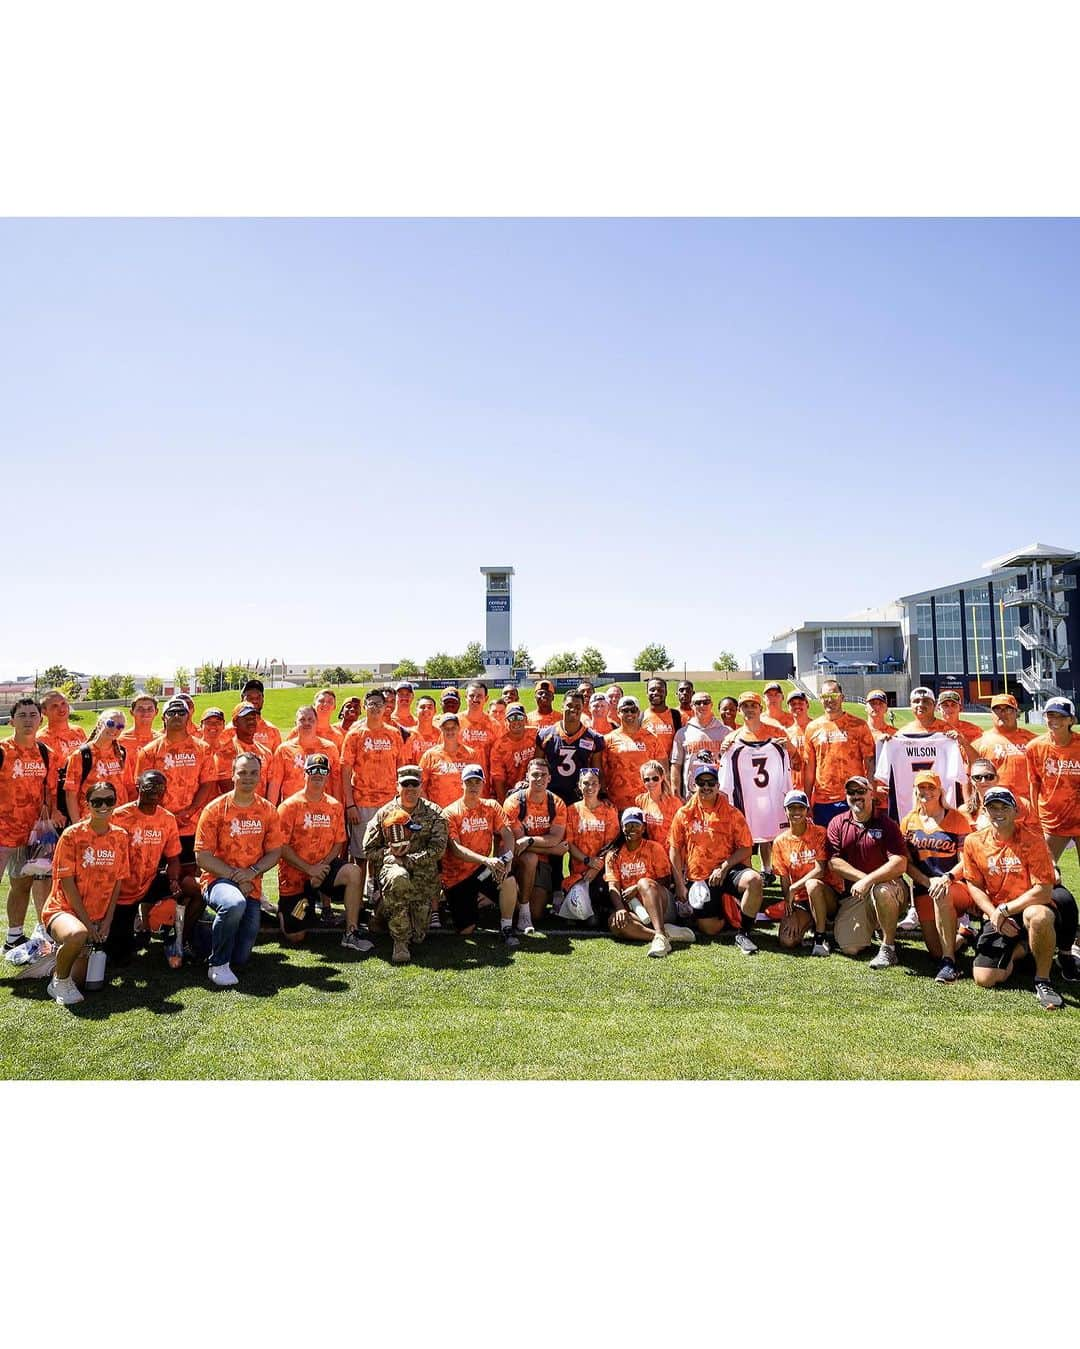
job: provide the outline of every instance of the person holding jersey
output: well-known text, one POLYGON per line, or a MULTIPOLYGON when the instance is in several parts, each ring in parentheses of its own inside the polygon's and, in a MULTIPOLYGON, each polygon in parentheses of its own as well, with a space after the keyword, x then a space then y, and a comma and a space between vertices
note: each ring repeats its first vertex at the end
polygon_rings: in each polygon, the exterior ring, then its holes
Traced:
POLYGON ((124 830, 111 822, 118 797, 114 781, 96 782, 86 797, 90 817, 72 825, 60 836, 54 856, 52 890, 42 912, 42 924, 57 947, 55 970, 46 992, 58 1005, 71 1006, 84 1001, 74 977, 88 944, 103 945, 108 938, 121 886, 129 871, 128 837, 124 830))

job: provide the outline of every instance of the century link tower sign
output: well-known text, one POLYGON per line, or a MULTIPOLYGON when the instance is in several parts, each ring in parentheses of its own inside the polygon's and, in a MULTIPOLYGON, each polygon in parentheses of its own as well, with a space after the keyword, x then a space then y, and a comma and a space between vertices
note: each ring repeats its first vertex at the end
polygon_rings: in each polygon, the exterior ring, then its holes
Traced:
POLYGON ((509 566, 482 566, 480 570, 485 579, 486 641, 483 655, 487 676, 494 681, 505 682, 511 678, 513 664, 511 579, 515 570, 509 566))

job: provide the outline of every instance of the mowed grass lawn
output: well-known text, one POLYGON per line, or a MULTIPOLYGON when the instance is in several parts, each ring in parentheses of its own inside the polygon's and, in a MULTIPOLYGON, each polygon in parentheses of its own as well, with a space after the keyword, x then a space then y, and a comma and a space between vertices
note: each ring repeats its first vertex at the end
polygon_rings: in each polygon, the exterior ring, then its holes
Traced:
MULTIPOLYGON (((7 1079, 438 1078, 1072 1078, 1080 1061, 1080 985, 1060 984, 1066 1009, 1050 1015, 1037 1007, 1027 975, 1002 992, 979 992, 968 977, 950 988, 933 983, 933 965, 919 942, 902 945, 902 969, 875 973, 861 960, 783 955, 767 931, 758 957, 747 960, 725 940, 682 948, 662 962, 605 937, 538 935, 507 954, 493 933, 469 941, 445 934, 428 939, 409 968, 391 968, 387 939, 367 958, 342 951, 337 934, 316 934, 305 948, 281 948, 272 932, 262 935, 240 991, 211 990, 198 964, 175 973, 165 969, 160 944, 75 1010, 60 1009, 46 1000, 44 981, 15 979, 12 967, 0 965, 0 1072, 7 1079)), ((266 712, 281 725, 311 691, 269 693, 266 712)), ((1064 880, 1075 890, 1080 880, 1075 854, 1069 853, 1064 880)), ((198 699, 231 707, 234 696, 198 699)))

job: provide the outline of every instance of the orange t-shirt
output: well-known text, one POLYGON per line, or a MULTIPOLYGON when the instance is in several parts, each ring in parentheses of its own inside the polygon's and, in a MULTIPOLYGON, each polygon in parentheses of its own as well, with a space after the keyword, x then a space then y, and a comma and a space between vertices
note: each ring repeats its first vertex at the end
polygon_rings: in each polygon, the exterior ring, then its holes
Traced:
POLYGON ((66 762, 65 791, 76 792, 78 804, 77 818, 89 818, 89 811, 86 805, 86 797, 91 788, 98 782, 109 782, 117 792, 117 802, 120 806, 130 799, 131 795, 126 763, 114 746, 100 741, 73 750, 66 762), (91 760, 89 771, 83 776, 84 749, 89 749, 91 760))
POLYGON ((270 762, 267 787, 271 790, 277 787, 279 804, 295 794, 304 790, 306 778, 304 765, 307 754, 322 753, 329 759, 330 771, 326 783, 326 794, 340 800, 341 786, 340 756, 336 745, 317 736, 311 747, 304 748, 298 740, 291 739, 283 742, 274 753, 270 762))
POLYGON ((151 769, 161 772, 166 777, 167 785, 162 805, 177 817, 177 823, 182 833, 189 833, 195 822, 190 817, 190 807, 200 785, 214 778, 213 764, 204 742, 186 734, 174 743, 170 743, 164 734, 157 737, 139 751, 135 778, 151 769))
POLYGON ((1056 745, 1049 733, 1035 738, 1026 748, 1031 794, 1043 831, 1048 834, 1072 837, 1080 835, 1080 734, 1071 731, 1069 743, 1063 747, 1056 745))
POLYGON ((12 737, 0 743, 0 751, 3 761, 0 765, 0 847, 20 847, 26 845, 43 806, 49 798, 55 796, 58 771, 58 759, 47 746, 48 766, 36 739, 27 747, 20 746, 12 737))
POLYGON ((39 730, 36 738, 45 743, 51 754, 56 757, 60 763, 65 762, 75 748, 87 741, 87 734, 81 727, 68 725, 66 729, 55 732, 46 727, 39 730))
MULTIPOLYGON (((254 736, 254 740, 264 747, 270 756, 282 742, 282 736, 280 730, 273 724, 267 721, 262 715, 258 713, 254 736)), ((233 727, 227 725, 225 735, 232 735, 236 732, 233 727)), ((234 707, 230 716, 230 720, 242 704, 238 703, 234 707)))
POLYGON ((462 713, 460 717, 460 742, 468 748, 473 755, 471 762, 476 762, 484 768, 485 774, 489 774, 491 750, 501 737, 501 732, 495 722, 486 714, 482 713, 479 719, 473 721, 468 714, 462 713))
POLYGON ((766 710, 762 715, 762 720, 765 724, 779 729, 781 734, 779 738, 786 736, 787 730, 795 724, 795 716, 783 709, 774 714, 766 710))
POLYGON ((397 769, 404 761, 404 743, 401 732, 397 727, 384 721, 379 729, 371 729, 363 719, 354 724, 345 739, 341 754, 341 771, 343 782, 351 783, 354 805, 364 808, 380 807, 395 798, 397 792, 397 769))
POLYGON ((868 774, 866 762, 874 758, 875 743, 866 721, 847 713, 841 713, 835 722, 822 715, 808 724, 804 736, 804 747, 812 748, 816 759, 812 799, 815 804, 835 803, 845 800, 844 785, 851 776, 860 775, 873 777, 873 768, 868 774))
POLYGON ((635 803, 642 790, 641 767, 648 760, 661 758, 655 737, 641 728, 631 735, 619 728, 605 736, 601 762, 603 785, 609 798, 620 812, 635 803))
MULTIPOLYGON (((494 799, 482 799, 474 805, 468 805, 462 796, 445 808, 449 840, 455 841, 461 846, 485 856, 493 855, 493 845, 497 846, 501 831, 509 828, 509 822, 502 806, 494 799)), ((443 887, 448 888, 461 882, 480 869, 477 864, 458 857, 448 847, 439 865, 443 887)))
POLYGON ((1054 867, 1046 844, 1038 829, 1016 826, 1010 842, 997 838, 992 827, 968 834, 963 842, 963 861, 964 879, 980 888, 995 906, 1017 898, 1037 883, 1054 886, 1054 867))
POLYGON ((792 784, 793 789, 803 789, 803 777, 802 770, 805 729, 796 722, 784 731, 784 740, 788 750, 792 784))
POLYGON ((953 727, 945 722, 946 730, 956 729, 967 743, 972 744, 984 735, 984 729, 970 722, 961 719, 953 727))
POLYGON ((181 850, 179 833, 174 816, 159 805, 150 815, 141 811, 136 801, 117 808, 112 817, 112 823, 123 829, 128 838, 129 873, 122 883, 118 899, 119 904, 134 903, 145 895, 160 868, 162 858, 178 857, 181 850))
POLYGON ((621 891, 629 888, 642 879, 661 881, 671 875, 671 864, 666 850, 660 845, 644 838, 636 850, 632 851, 625 845, 607 855, 605 862, 605 877, 609 885, 621 891))
POLYGON ((508 733, 499 738, 491 751, 490 779, 493 784, 497 782, 503 785, 507 791, 523 779, 528 765, 536 755, 537 734, 535 729, 527 726, 522 739, 514 741, 508 733))
MULTIPOLYGON (((826 829, 809 819, 802 837, 795 836, 789 828, 785 828, 772 842, 771 865, 776 875, 795 883, 809 874, 817 862, 828 861, 826 846, 826 829)), ((835 889, 842 889, 843 882, 830 871, 826 871, 823 880, 835 889)))
POLYGON ((473 762, 470 751, 459 743, 458 749, 452 752, 441 743, 424 753, 419 762, 421 774, 421 790, 423 797, 437 806, 445 808, 463 795, 461 772, 466 765, 473 762))
POLYGON ((1008 732, 993 728, 981 734, 973 743, 973 749, 978 756, 988 759, 995 765, 1000 785, 1008 787, 1015 794, 1030 795, 1031 788, 1026 748, 1035 738, 1034 732, 1018 727, 1008 732))
POLYGON ((696 793, 676 812, 672 822, 670 834, 671 843, 683 856, 690 881, 706 880, 712 871, 739 849, 753 847, 753 840, 745 818, 722 794, 718 795, 715 810, 707 811, 696 793))
POLYGON ((400 714, 396 711, 390 715, 390 720, 401 729, 411 733, 418 723, 416 717, 410 712, 405 712, 400 714))
POLYGON ((647 789, 635 799, 635 804, 644 811, 646 818, 646 837, 667 847, 669 842, 671 824, 675 814, 684 805, 684 799, 671 792, 662 796, 659 802, 654 802, 647 789))
POLYGON ((140 734, 134 726, 118 736, 117 743, 123 746, 126 757, 125 773, 128 786, 128 801, 134 800, 136 795, 135 784, 137 759, 139 751, 159 734, 150 727, 145 734, 140 734))
MULTIPOLYGON (((320 863, 332 851, 346 842, 345 812, 342 803, 331 795, 324 795, 320 802, 309 802, 302 789, 281 802, 276 809, 281 828, 281 844, 289 846, 306 864, 320 863)), ((290 897, 302 892, 308 877, 283 859, 279 863, 279 892, 290 897)))
MULTIPOLYGON (((266 799, 258 796, 248 806, 237 806, 234 801, 234 792, 230 791, 209 803, 201 813, 195 837, 196 852, 208 851, 221 861, 237 869, 247 868, 258 862, 266 853, 280 847, 282 842, 282 831, 277 811, 266 799)), ((205 871, 200 874, 200 881, 204 888, 222 878, 205 871)), ((256 876, 250 898, 257 899, 261 896, 262 877, 256 876)))
POLYGON ((416 729, 411 730, 405 744, 402 763, 419 765, 420 760, 425 752, 429 749, 440 745, 442 741, 438 728, 433 725, 429 731, 425 731, 418 725, 416 729))
MULTIPOLYGON (((613 841, 619 833, 619 817, 612 805, 600 800, 595 811, 590 810, 582 800, 567 806, 564 839, 589 857, 597 857, 605 846, 613 841)), ((586 867, 569 855, 569 873, 564 883, 567 889, 584 875, 586 867)))
POLYGON ((562 717, 561 713, 552 708, 550 712, 541 714, 536 708, 527 714, 527 724, 537 730, 558 723, 562 717))
POLYGON ((666 708, 657 713, 650 707, 643 713, 642 728, 654 738, 659 750, 657 757, 662 764, 666 765, 670 762, 675 731, 671 708, 666 708))
POLYGON ((502 804, 516 836, 542 837, 560 826, 565 832, 567 809, 565 803, 555 794, 546 789, 546 796, 538 803, 529 802, 527 789, 511 793, 502 804))
POLYGON ((41 917, 45 927, 60 912, 74 913, 62 885, 63 878, 73 879, 89 919, 96 923, 106 915, 115 884, 128 876, 129 862, 128 836, 123 829, 111 823, 104 833, 97 833, 89 821, 81 821, 67 828, 61 835, 53 855, 52 887, 41 917))

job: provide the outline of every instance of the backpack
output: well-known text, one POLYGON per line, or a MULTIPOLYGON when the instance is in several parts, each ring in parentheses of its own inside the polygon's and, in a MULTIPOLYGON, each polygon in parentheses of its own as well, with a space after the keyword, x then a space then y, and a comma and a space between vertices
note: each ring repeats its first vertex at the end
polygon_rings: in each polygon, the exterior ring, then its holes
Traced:
MULTIPOLYGON (((522 787, 516 793, 516 806, 519 823, 523 822, 526 811, 527 795, 527 788, 522 787)), ((554 821, 556 810, 556 797, 549 789, 546 793, 549 824, 554 821)))
MULTIPOLYGON (((50 751, 46 745, 39 740, 34 740, 47 771, 48 773, 50 751)), ((0 745, 0 770, 2 770, 4 759, 4 753, 2 745, 0 745)))
MULTIPOLYGON (((68 810, 66 799, 66 776, 67 762, 61 764, 58 773, 57 796, 57 808, 68 824, 73 823, 68 810)), ((80 746, 80 755, 82 770, 82 781, 85 781, 93 766, 93 754, 90 742, 80 746)), ((122 768, 126 762, 126 748, 118 742, 114 743, 122 768)))

